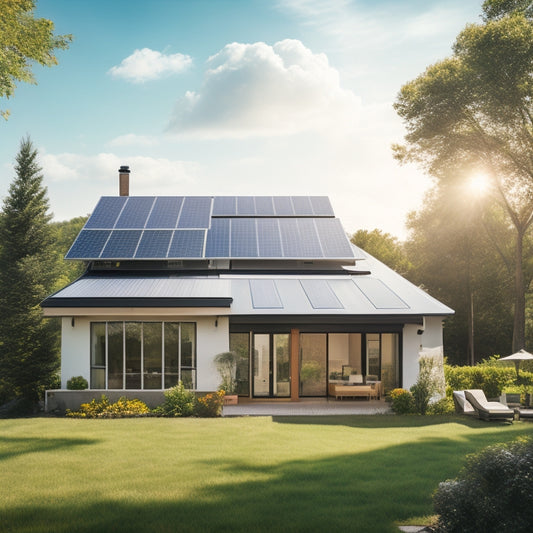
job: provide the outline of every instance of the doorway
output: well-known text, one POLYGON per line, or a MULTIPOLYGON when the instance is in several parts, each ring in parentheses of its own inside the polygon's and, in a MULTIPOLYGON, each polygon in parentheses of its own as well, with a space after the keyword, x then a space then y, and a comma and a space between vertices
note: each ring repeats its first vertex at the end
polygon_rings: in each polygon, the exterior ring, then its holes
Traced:
POLYGON ((289 334, 253 334, 253 397, 276 398, 281 398, 290 397, 290 367, 289 334))

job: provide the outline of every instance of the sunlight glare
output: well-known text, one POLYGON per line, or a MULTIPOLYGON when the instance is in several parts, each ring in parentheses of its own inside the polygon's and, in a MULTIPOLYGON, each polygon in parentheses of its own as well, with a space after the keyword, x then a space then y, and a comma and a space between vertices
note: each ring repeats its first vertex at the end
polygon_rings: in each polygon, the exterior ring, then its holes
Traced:
POLYGON ((471 176, 468 182, 468 187, 471 192, 472 193, 479 196, 485 195, 488 191, 490 187, 490 181, 488 176, 484 173, 478 173, 471 176))

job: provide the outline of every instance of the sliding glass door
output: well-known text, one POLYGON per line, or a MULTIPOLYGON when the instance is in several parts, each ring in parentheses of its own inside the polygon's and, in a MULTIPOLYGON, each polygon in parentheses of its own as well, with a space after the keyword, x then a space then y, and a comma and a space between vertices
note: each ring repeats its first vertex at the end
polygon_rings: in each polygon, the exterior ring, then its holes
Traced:
POLYGON ((254 356, 253 365, 253 395, 256 397, 290 397, 290 368, 289 345, 289 334, 253 334, 253 352, 254 356))

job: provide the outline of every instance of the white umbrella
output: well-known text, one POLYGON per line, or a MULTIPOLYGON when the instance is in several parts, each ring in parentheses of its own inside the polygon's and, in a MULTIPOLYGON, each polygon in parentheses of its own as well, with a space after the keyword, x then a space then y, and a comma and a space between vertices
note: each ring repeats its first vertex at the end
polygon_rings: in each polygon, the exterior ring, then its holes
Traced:
POLYGON ((513 361, 515 364, 517 375, 517 379, 519 375, 519 367, 521 361, 529 360, 533 360, 533 355, 525 350, 521 349, 521 350, 509 356, 504 357, 499 359, 499 361, 513 361))

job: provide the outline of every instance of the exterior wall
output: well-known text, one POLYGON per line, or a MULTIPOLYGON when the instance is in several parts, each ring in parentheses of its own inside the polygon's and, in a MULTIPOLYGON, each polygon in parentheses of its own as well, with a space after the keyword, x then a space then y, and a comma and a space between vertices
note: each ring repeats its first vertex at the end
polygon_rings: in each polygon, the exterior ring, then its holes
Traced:
POLYGON ((82 375, 90 384, 90 322, 110 320, 166 320, 194 322, 197 324, 197 390, 213 391, 217 389, 220 383, 220 377, 213 362, 214 355, 229 350, 229 322, 228 317, 192 317, 174 316, 170 317, 138 316, 128 317, 75 317, 73 327, 71 317, 63 317, 62 322, 61 349, 61 389, 66 389, 67 381, 72 377, 82 375))
POLYGON ((425 325, 424 332, 419 336, 417 331, 423 328, 420 325, 406 324, 403 331, 403 388, 408 389, 416 382, 418 375, 418 361, 419 353, 422 347, 434 348, 443 345, 442 323, 444 318, 441 316, 425 317, 425 325))
POLYGON ((66 389, 67 381, 74 376, 83 376, 90 384, 90 321, 85 318, 77 317, 73 319, 70 317, 63 317, 62 322, 61 345, 61 385, 62 389, 66 389))

